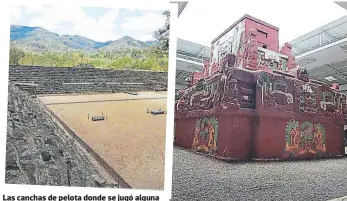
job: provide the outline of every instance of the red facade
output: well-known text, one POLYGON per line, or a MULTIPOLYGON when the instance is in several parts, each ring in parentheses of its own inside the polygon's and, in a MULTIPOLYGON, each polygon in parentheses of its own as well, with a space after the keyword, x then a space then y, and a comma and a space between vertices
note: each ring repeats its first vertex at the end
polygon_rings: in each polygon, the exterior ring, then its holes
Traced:
POLYGON ((250 30, 255 30, 256 32, 255 39, 257 42, 257 46, 260 47, 266 46, 268 50, 270 50, 274 52, 279 52, 279 37, 278 39, 279 30, 278 28, 261 21, 256 19, 252 18, 245 17, 245 23, 246 33, 249 33, 250 30))
POLYGON ((205 63, 204 72, 195 74, 192 86, 177 92, 175 108, 175 145, 227 160, 274 159, 293 159, 302 158, 333 157, 344 155, 344 142, 343 129, 347 98, 344 94, 337 93, 338 85, 330 87, 316 81, 309 80, 307 70, 300 68, 295 68, 295 59, 291 53, 291 46, 287 43, 279 52, 278 41, 278 29, 263 22, 246 15, 235 26, 238 26, 236 30, 232 27, 233 33, 228 35, 222 42, 218 42, 219 37, 213 43, 211 61, 205 63), (239 38, 239 42, 233 43, 239 38))

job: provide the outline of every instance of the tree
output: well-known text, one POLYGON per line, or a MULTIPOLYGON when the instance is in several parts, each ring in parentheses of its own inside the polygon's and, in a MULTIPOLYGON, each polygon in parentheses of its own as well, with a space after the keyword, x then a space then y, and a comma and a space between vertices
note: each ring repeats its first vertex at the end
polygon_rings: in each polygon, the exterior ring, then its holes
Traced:
POLYGON ((170 11, 164 11, 163 14, 166 18, 165 25, 161 28, 158 30, 154 32, 154 36, 158 41, 157 48, 165 53, 168 53, 169 47, 169 42, 170 24, 170 11))
POLYGON ((121 57, 123 58, 119 58, 112 62, 108 67, 111 68, 122 69, 131 68, 134 62, 134 60, 130 57, 121 57))
POLYGON ((10 56, 9 54, 10 58, 9 63, 13 65, 20 65, 21 60, 25 57, 25 53, 23 51, 16 48, 12 46, 10 48, 10 56))

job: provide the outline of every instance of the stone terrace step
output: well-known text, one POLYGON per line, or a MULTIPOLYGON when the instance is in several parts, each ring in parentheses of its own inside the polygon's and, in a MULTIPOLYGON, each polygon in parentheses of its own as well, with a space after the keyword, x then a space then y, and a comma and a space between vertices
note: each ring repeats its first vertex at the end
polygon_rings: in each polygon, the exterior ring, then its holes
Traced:
POLYGON ((9 82, 21 82, 38 84, 37 90, 37 94, 54 93, 74 93, 97 92, 126 91, 135 91, 152 90, 159 87, 152 87, 155 85, 163 87, 167 86, 168 76, 167 72, 136 71, 132 70, 119 70, 111 69, 89 68, 56 67, 50 67, 10 66, 9 71, 9 82), (115 83, 113 82, 124 83, 147 83, 143 86, 139 85, 120 85, 114 86, 104 84, 106 83, 115 83), (87 86, 82 84, 68 85, 63 83, 96 83, 92 85, 87 86))

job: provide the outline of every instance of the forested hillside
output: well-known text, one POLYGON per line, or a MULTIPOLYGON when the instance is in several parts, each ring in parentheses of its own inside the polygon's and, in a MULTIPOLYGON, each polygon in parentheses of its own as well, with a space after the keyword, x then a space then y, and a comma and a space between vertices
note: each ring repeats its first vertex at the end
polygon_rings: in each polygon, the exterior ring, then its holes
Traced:
POLYGON ((161 71, 167 71, 168 67, 168 55, 167 51, 162 51, 159 46, 160 42, 156 40, 154 41, 139 41, 127 36, 121 38, 113 41, 101 42, 96 41, 77 35, 59 35, 39 27, 31 27, 15 25, 11 25, 10 60, 10 64, 15 65, 55 66, 59 67, 70 66, 68 67, 84 64, 88 64, 95 67, 125 69, 135 69, 161 71))

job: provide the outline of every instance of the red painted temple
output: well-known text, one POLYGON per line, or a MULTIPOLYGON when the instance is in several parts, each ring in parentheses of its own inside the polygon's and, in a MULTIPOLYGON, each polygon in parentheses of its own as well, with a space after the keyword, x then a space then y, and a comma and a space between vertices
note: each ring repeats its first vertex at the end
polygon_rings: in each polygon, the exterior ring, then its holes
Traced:
POLYGON ((344 138, 343 131, 347 99, 346 95, 338 92, 338 85, 328 86, 323 83, 309 79, 308 71, 296 65, 291 49, 291 45, 287 43, 279 51, 278 28, 250 16, 245 15, 212 42, 211 55, 211 60, 205 62, 203 72, 193 74, 192 82, 190 86, 176 93, 175 112, 175 145, 198 152, 204 153, 223 160, 260 160, 303 159, 323 157, 336 157, 344 155, 344 138))

